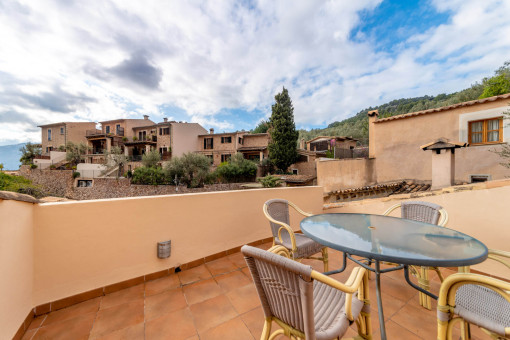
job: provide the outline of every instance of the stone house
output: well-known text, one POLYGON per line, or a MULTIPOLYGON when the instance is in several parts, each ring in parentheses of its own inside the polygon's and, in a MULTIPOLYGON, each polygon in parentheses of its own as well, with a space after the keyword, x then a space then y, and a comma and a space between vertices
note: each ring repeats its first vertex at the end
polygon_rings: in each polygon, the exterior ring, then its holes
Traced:
POLYGON ((95 129, 96 123, 92 122, 61 122, 57 123, 49 124, 37 126, 41 128, 41 136, 42 154, 45 156, 49 156, 51 151, 63 150, 68 142, 79 143, 83 143, 87 144, 86 131, 88 130, 95 129))

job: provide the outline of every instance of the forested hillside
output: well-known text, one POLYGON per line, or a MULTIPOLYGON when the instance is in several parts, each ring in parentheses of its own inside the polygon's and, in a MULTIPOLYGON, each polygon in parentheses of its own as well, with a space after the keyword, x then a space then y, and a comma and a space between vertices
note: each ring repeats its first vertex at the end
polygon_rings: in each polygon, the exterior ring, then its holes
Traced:
POLYGON ((323 129, 299 130, 299 140, 303 139, 308 140, 320 135, 331 136, 347 136, 359 139, 362 145, 368 145, 368 121, 367 112, 373 110, 377 109, 381 118, 445 106, 467 101, 493 96, 510 92, 510 61, 506 61, 502 67, 495 71, 495 75, 484 79, 461 91, 449 94, 440 94, 436 96, 428 96, 398 99, 382 105, 368 108, 362 110, 352 117, 339 122, 333 122, 323 129))

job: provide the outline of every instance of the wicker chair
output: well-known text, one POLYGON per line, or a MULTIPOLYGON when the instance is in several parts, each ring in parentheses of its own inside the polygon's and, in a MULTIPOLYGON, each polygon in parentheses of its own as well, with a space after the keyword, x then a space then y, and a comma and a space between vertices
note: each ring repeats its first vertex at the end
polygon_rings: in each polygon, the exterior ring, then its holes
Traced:
POLYGON ((324 265, 324 272, 328 271, 328 251, 326 247, 316 242, 304 235, 294 233, 290 226, 289 205, 299 213, 305 216, 313 216, 303 211, 293 203, 283 199, 273 199, 265 202, 263 206, 263 211, 265 216, 269 220, 273 236, 273 245, 282 245, 290 251, 292 259, 314 259, 322 261, 324 265), (320 258, 311 256, 320 252, 323 254, 320 258))
MULTIPOLYGON (((470 324, 477 325, 493 339, 510 339, 510 283, 487 276, 469 273, 456 273, 445 279, 441 286, 438 301, 438 340, 452 339, 452 331, 456 323, 460 321, 462 339, 470 339, 470 324)), ((505 259, 510 259, 510 252, 489 250, 489 258, 500 262, 510 269, 510 262, 505 259)))
POLYGON ((344 335, 352 323, 356 322, 358 329, 358 335, 354 339, 371 339, 370 306, 368 298, 368 279, 365 268, 355 267, 345 285, 314 270, 308 266, 284 257, 286 251, 280 246, 276 246, 283 256, 253 247, 243 246, 241 251, 244 255, 255 284, 262 306, 265 317, 265 321, 261 340, 268 340, 282 334, 292 339, 324 340, 329 339, 336 339, 344 335), (283 328, 271 333, 272 320, 283 328))
MULTIPOLYGON (((392 206, 382 214, 386 216, 396 209, 401 208, 401 217, 407 219, 434 224, 441 226, 445 226, 448 221, 448 215, 445 209, 438 205, 432 203, 419 201, 405 201, 392 206)), ((443 277, 438 267, 421 267, 411 266, 411 271, 417 278, 420 287, 430 292, 429 270, 435 270, 442 283, 443 277)), ((430 310, 432 306, 430 297, 425 294, 420 292, 419 295, 419 301, 420 305, 430 310)))

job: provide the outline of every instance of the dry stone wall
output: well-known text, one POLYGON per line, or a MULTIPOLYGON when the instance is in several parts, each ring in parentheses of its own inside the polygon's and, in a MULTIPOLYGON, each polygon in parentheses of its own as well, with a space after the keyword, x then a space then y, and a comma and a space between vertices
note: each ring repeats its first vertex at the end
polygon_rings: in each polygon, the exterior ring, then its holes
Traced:
POLYGON ((27 165, 22 165, 19 171, 19 175, 31 180, 33 184, 40 186, 47 194, 53 196, 66 197, 67 192, 73 185, 74 181, 72 176, 73 170, 49 170, 32 169, 27 165))

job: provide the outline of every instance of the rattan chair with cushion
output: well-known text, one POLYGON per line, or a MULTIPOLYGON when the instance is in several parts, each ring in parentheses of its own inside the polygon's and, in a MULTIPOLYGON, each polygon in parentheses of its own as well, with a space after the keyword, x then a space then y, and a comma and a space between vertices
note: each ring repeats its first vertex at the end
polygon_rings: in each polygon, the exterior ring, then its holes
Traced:
MULTIPOLYGON (((405 201, 392 206, 383 213, 383 215, 390 215, 391 212, 399 208, 401 209, 401 218, 403 218, 437 225, 441 226, 445 226, 448 221, 448 215, 445 209, 438 205, 430 202, 414 201, 405 201)), ((419 267, 411 266, 411 272, 417 277, 419 286, 425 290, 430 291, 429 270, 435 270, 442 283, 443 277, 438 267, 419 267)), ((432 305, 431 302, 431 298, 427 295, 420 292, 419 295, 419 301, 420 305, 430 310, 432 305)))
MULTIPOLYGON (((438 340, 452 339, 452 331, 456 323, 460 322, 462 339, 470 339, 470 324, 478 326, 493 339, 510 339, 510 283, 494 278, 472 273, 456 273, 445 279, 441 286, 438 301, 438 340)), ((489 258, 500 262, 510 269, 510 253, 496 250, 489 250, 489 258)))
MULTIPOLYGON (((255 284, 262 306, 265 317, 265 321, 261 340, 267 340, 272 339, 278 335, 283 334, 292 339, 323 340, 338 339, 344 335, 352 323, 356 322, 358 329, 358 335, 354 339, 371 339, 370 308, 368 293, 368 279, 365 268, 355 267, 345 285, 314 270, 309 266, 271 252, 248 246, 243 246, 241 251, 244 255, 255 284), (271 328, 273 320, 282 328, 272 333, 271 328)), ((281 255, 285 253, 280 247, 281 255)))
POLYGON ((263 206, 263 210, 264 214, 269 221, 273 236, 273 245, 282 245, 290 251, 292 258, 296 260, 303 259, 314 259, 322 261, 324 265, 324 271, 328 271, 328 251, 326 247, 316 242, 303 234, 294 233, 290 225, 289 205, 303 216, 312 216, 312 214, 304 212, 292 202, 282 199, 273 199, 265 202, 263 206), (323 255, 320 257, 312 257, 319 252, 323 255))

